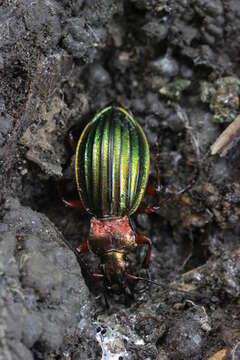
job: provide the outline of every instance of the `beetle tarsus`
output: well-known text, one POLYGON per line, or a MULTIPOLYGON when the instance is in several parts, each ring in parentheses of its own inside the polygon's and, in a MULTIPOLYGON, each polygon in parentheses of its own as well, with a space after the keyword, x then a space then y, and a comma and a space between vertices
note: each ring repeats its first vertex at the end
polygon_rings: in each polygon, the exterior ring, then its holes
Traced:
POLYGON ((80 246, 76 248, 76 251, 80 254, 85 253, 89 251, 88 244, 87 240, 83 240, 83 241, 80 246))
POLYGON ((62 201, 66 207, 78 209, 84 209, 82 202, 79 200, 66 200, 63 198, 62 197, 62 201))

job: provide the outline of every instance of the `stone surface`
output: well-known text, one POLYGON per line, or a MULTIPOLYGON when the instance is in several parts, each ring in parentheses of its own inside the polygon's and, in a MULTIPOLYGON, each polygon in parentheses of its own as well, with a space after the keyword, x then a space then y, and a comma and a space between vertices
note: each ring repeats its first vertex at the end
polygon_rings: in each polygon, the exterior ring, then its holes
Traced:
POLYGON ((5 358, 15 359, 32 359, 36 348, 42 343, 47 351, 55 351, 61 348, 64 338, 77 324, 81 317, 81 312, 88 298, 88 291, 80 272, 79 266, 72 252, 65 247, 61 235, 50 221, 43 215, 20 205, 18 201, 10 198, 5 203, 6 212, 1 227, 1 239, 0 243, 1 251, 0 263, 2 284, 1 291, 1 323, 2 343, 4 344, 5 358))

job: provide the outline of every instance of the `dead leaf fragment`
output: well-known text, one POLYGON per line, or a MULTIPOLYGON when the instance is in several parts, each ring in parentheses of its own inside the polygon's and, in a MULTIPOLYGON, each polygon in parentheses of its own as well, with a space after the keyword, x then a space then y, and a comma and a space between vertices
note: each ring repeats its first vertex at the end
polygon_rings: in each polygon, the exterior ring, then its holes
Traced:
POLYGON ((224 359, 227 354, 227 349, 225 348, 221 350, 216 353, 207 359, 210 360, 224 360, 224 359))

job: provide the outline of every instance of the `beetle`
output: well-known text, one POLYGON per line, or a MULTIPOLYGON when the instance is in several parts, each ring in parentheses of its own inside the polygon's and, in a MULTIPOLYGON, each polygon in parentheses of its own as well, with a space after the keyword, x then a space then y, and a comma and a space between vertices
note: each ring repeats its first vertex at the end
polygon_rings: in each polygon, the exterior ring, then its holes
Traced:
MULTIPOLYGON (((144 269, 149 267, 151 248, 151 242, 148 237, 134 230, 131 220, 131 216, 138 211, 141 202, 148 182, 150 158, 148 142, 143 130, 133 116, 123 108, 118 106, 108 106, 102 110, 87 124, 79 138, 76 149, 75 166, 75 175, 80 201, 64 201, 66 206, 74 208, 83 208, 92 216, 88 238, 74 251, 80 254, 90 251, 100 258, 100 272, 92 275, 97 278, 102 278, 106 288, 110 289, 117 284, 120 289, 125 289, 129 281, 143 279, 128 273, 126 262, 126 256, 130 253, 135 251, 138 246, 147 245, 147 251, 143 263, 144 269)), ((154 211, 152 207, 144 206, 140 209, 141 213, 150 213, 154 211)), ((150 186, 148 193, 152 195, 156 193, 154 188, 150 186)), ((73 145, 73 137, 70 132, 70 141, 73 145)))

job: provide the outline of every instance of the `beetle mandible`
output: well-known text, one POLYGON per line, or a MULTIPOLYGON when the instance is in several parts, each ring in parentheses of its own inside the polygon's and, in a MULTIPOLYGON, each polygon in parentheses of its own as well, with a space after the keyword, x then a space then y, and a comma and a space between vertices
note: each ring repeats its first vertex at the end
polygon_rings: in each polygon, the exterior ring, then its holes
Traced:
MULTIPOLYGON (((78 141, 76 150, 75 173, 77 187, 81 202, 73 201, 64 201, 68 207, 82 207, 92 216, 89 235, 88 239, 84 240, 77 250, 79 254, 90 251, 100 258, 101 264, 101 272, 93 276, 104 279, 105 285, 109 288, 116 283, 123 289, 128 280, 144 279, 128 273, 126 267, 126 255, 135 250, 137 246, 147 245, 148 249, 143 264, 146 269, 150 264, 151 242, 149 238, 142 234, 134 231, 130 221, 130 216, 138 210, 140 204, 147 186, 150 159, 148 142, 142 128, 134 118, 122 107, 109 106, 100 111, 84 129, 78 141)), ((142 207, 141 212, 152 213, 151 207, 142 207)), ((152 187, 149 194, 154 192, 152 187)))

